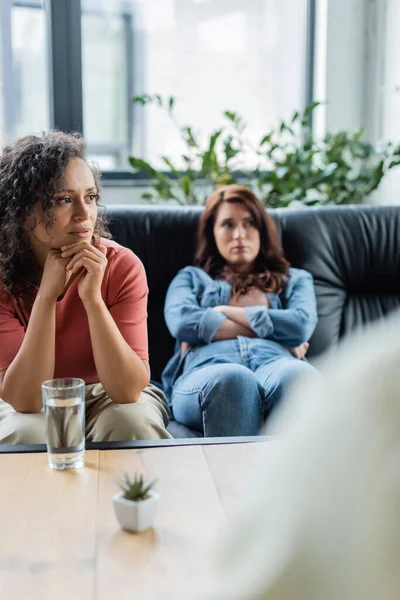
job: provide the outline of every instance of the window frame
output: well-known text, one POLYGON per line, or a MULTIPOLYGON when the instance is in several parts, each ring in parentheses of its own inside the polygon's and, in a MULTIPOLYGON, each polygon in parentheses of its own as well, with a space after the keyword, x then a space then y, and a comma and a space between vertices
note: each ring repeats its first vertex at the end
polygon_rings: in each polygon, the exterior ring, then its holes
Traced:
MULTIPOLYGON (((48 50, 50 127, 66 131, 75 131, 84 132, 82 66, 82 0, 1 0, 2 43, 2 66, 3 78, 11 70, 11 37, 10 26, 12 6, 20 6, 45 8, 48 28, 48 50)), ((306 62, 305 67, 304 107, 310 104, 314 98, 315 31, 316 23, 316 0, 307 0, 307 15, 305 47, 306 62)), ((137 186, 150 181, 142 174, 127 170, 106 170, 102 172, 102 178, 106 186, 137 186)), ((126 35, 128 104, 134 95, 133 59, 134 37, 128 14, 122 13, 126 35)), ((11 82, 4 99, 5 130, 9 137, 9 123, 13 122, 13 90, 12 76, 7 81, 11 82)), ((131 146, 134 125, 132 115, 132 111, 128 110, 128 142, 131 146)))

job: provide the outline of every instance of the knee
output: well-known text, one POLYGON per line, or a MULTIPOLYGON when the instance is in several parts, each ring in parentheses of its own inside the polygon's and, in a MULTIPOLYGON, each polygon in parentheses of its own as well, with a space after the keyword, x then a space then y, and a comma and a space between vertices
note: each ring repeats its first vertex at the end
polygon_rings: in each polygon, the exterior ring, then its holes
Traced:
POLYGON ((321 377, 319 373, 313 366, 306 362, 296 359, 294 361, 290 360, 281 371, 280 383, 284 386, 291 385, 291 383, 300 379, 306 379, 308 380, 313 378, 317 379, 321 377))
POLYGON ((97 419, 93 433, 93 441, 123 441, 136 439, 135 436, 135 424, 132 418, 132 411, 127 411, 123 405, 114 405, 101 413, 97 419))
POLYGON ((267 413, 273 409, 291 389, 294 384, 297 384, 302 381, 308 381, 311 379, 320 379, 321 375, 315 368, 308 363, 297 359, 291 359, 278 367, 276 376, 273 381, 266 385, 265 391, 268 405, 267 413))
POLYGON ((154 409, 139 402, 127 405, 116 405, 102 414, 97 420, 93 437, 93 441, 127 441, 138 440, 167 439, 171 437, 166 430, 162 416, 154 409))
POLYGON ((44 444, 46 440, 44 415, 42 413, 36 414, 24 414, 13 411, 9 413, 2 423, 0 429, 0 443, 5 444, 19 445, 34 444, 44 444))
POLYGON ((235 365, 219 365, 210 376, 206 384, 203 389, 203 405, 212 402, 218 402, 222 404, 228 401, 230 405, 235 404, 245 405, 249 399, 258 395, 258 383, 252 372, 247 368, 241 365, 235 365))

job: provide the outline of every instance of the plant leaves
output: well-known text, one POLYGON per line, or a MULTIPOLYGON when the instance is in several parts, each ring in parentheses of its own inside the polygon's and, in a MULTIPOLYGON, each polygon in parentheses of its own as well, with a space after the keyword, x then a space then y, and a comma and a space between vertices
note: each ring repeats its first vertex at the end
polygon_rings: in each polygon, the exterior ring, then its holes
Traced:
POLYGON ((264 136, 261 140, 259 144, 261 146, 268 142, 268 143, 271 142, 272 136, 273 136, 273 132, 270 133, 264 136))
POLYGON ((191 127, 182 127, 182 132, 186 140, 187 145, 191 148, 198 148, 197 140, 196 140, 195 136, 191 127))
POLYGON ((291 123, 293 123, 297 121, 299 117, 299 112, 297 111, 295 111, 292 116, 291 121, 291 123))
POLYGON ((235 122, 237 115, 235 112, 229 111, 224 111, 224 113, 223 113, 226 118, 233 122, 235 122))
MULTIPOLYGON (((207 196, 208 191, 203 182, 214 187, 239 181, 254 189, 265 204, 272 207, 288 206, 293 202, 309 205, 318 204, 343 204, 362 201, 378 185, 389 170, 400 165, 400 145, 387 142, 372 144, 363 139, 364 133, 363 129, 328 132, 322 140, 314 138, 310 125, 312 113, 321 102, 313 102, 302 111, 295 111, 287 121, 281 120, 254 144, 245 138, 247 124, 237 112, 230 110, 223 111, 224 118, 230 122, 208 135, 196 130, 192 126, 180 127, 173 115, 169 114, 178 128, 184 147, 180 156, 161 156, 162 161, 170 169, 171 175, 154 167, 152 163, 135 156, 129 157, 130 165, 151 179, 150 189, 145 191, 141 197, 149 201, 177 202, 181 204, 203 203, 207 196), (252 163, 254 168, 246 172, 242 167, 252 163), (297 134, 297 128, 303 125, 303 135, 297 134), (175 165, 182 165, 182 170, 175 165)), ((170 113, 175 106, 175 99, 171 96, 164 101, 159 94, 144 94, 133 98, 133 102, 144 106, 150 103, 156 103, 170 113)))
POLYGON ((163 161, 175 175, 179 175, 179 172, 173 164, 171 160, 167 157, 165 156, 161 156, 161 158, 163 161))
POLYGON ((305 108, 304 112, 304 116, 310 116, 316 107, 320 105, 322 103, 318 101, 315 101, 313 102, 305 108))
POLYGON ((140 158, 132 156, 129 156, 129 161, 132 167, 138 171, 142 171, 153 176, 155 176, 157 172, 148 162, 140 158))
POLYGON ((181 186, 185 197, 189 197, 191 193, 192 183, 191 178, 187 174, 182 176, 181 181, 181 186))
POLYGON ((145 482, 142 474, 135 474, 133 481, 127 473, 125 473, 122 484, 120 486, 123 493, 124 498, 133 501, 137 501, 142 500, 146 498, 148 493, 154 484, 156 480, 153 480, 149 482, 145 482))

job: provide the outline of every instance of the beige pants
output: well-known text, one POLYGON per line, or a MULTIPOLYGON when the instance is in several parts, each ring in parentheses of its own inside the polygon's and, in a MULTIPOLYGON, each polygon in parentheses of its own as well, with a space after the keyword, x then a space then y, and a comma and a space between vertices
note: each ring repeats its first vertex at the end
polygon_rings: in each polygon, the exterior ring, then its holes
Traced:
MULTIPOLYGON (((108 396, 100 383, 87 385, 85 390, 86 402, 86 440, 95 442, 108 441, 170 439, 172 437, 166 430, 169 420, 170 411, 164 395, 157 387, 150 384, 144 389, 136 403, 128 404, 116 404, 108 396)), ((7 403, 0 399, 0 444, 36 444, 45 443, 46 439, 45 430, 45 418, 43 412, 34 414, 18 413, 7 403)))

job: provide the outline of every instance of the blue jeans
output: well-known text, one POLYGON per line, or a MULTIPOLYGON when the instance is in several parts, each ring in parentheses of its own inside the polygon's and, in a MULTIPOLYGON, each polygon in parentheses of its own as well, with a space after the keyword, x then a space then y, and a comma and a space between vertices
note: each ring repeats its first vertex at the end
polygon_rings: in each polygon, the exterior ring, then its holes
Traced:
POLYGON ((192 428, 203 432, 206 437, 237 436, 258 435, 265 419, 280 401, 288 386, 298 376, 316 376, 317 372, 307 361, 294 358, 286 348, 270 340, 246 338, 240 336, 236 339, 216 342, 203 346, 190 348, 186 358, 183 373, 174 384, 171 401, 174 416, 176 420, 192 428))

